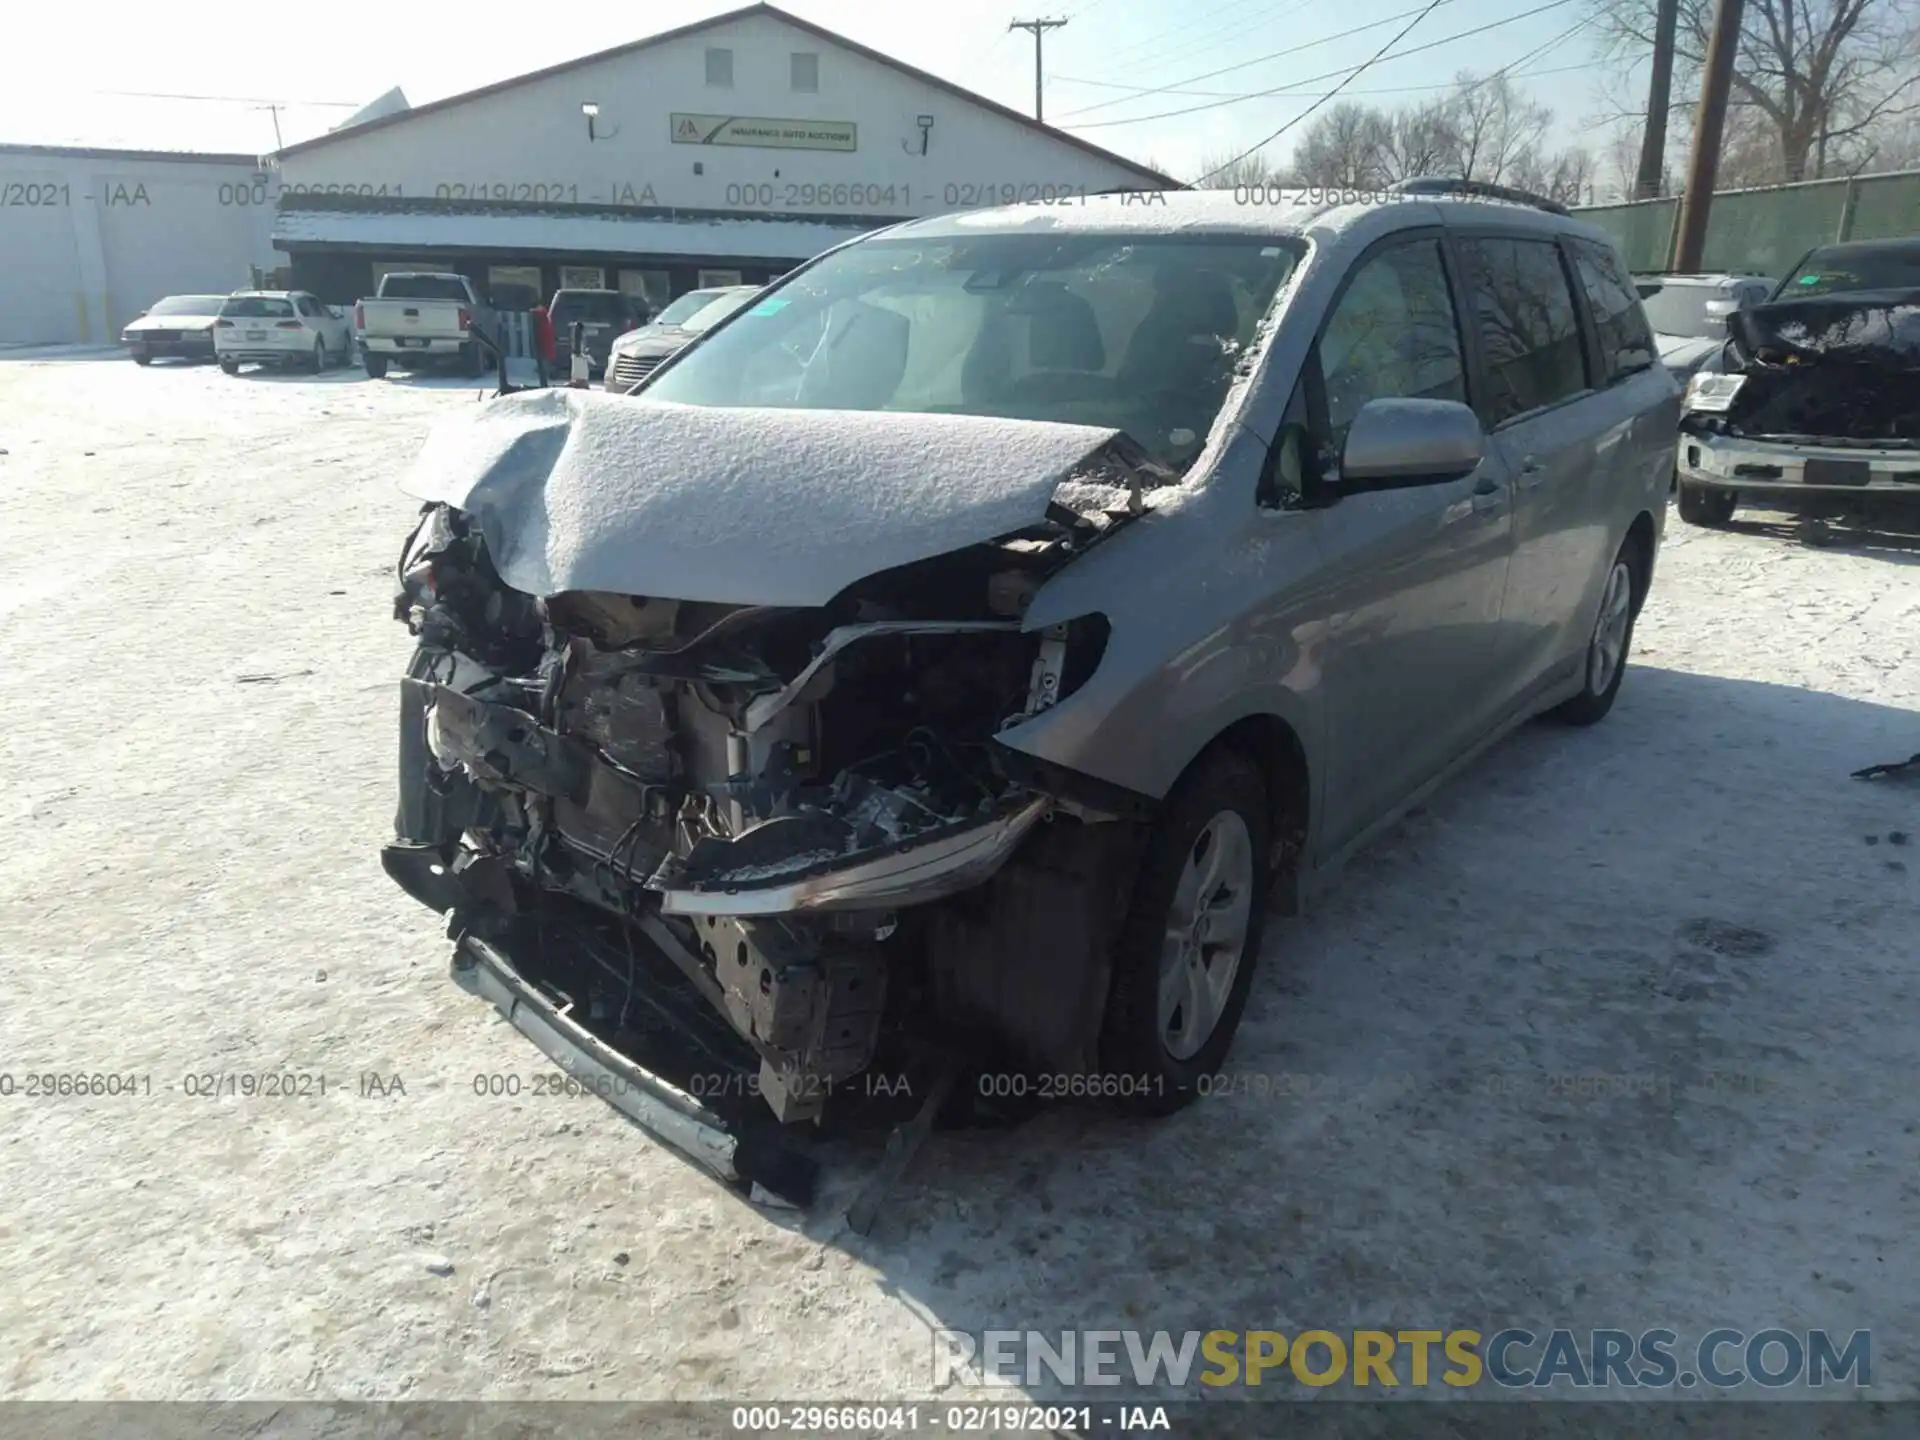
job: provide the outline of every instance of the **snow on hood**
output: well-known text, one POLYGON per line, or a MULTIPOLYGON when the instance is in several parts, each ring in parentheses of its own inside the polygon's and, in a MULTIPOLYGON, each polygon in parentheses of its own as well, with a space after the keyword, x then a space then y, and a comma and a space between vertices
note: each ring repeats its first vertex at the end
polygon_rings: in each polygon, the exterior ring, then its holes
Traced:
POLYGON ((576 389, 549 389, 503 396, 436 426, 401 488, 418 499, 462 508, 478 523, 497 571, 512 588, 534 595, 586 590, 738 604, 819 606, 864 576, 997 537, 1042 521, 1055 488, 1117 432, 1055 423, 951 415, 694 407, 576 389))

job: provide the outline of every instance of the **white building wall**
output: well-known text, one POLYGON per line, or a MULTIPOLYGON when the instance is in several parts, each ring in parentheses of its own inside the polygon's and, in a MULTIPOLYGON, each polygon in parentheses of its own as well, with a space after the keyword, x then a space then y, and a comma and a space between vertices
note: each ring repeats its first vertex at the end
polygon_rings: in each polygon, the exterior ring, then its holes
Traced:
POLYGON ((1158 186, 1150 175, 1100 157, 770 16, 750 16, 638 51, 325 142, 281 157, 281 182, 287 188, 355 187, 368 193, 462 200, 556 201, 584 205, 655 205, 713 210, 892 216, 921 215, 1016 199, 1069 196, 1126 186, 1158 186), (675 112, 854 123, 857 148, 850 152, 671 144, 669 116, 675 112), (797 52, 818 55, 818 94, 793 90, 791 56, 797 52), (723 88, 707 84, 706 51, 712 47, 732 51, 733 85, 723 88), (590 140, 582 102, 598 103, 597 138, 590 140), (918 116, 934 117, 923 157, 918 116))
POLYGON ((0 148, 0 344, 111 343, 127 321, 165 293, 221 292, 246 286, 251 265, 274 266, 269 188, 251 163, 163 158, 109 152, 0 148))

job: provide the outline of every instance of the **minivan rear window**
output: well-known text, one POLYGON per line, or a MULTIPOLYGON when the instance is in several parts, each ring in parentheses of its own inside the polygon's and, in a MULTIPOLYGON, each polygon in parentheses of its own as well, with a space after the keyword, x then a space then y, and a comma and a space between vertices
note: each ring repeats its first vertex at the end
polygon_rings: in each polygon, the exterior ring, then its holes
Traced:
POLYGON ((228 318, 291 318, 296 314, 291 300, 285 298, 256 296, 229 297, 222 308, 220 316, 228 318))

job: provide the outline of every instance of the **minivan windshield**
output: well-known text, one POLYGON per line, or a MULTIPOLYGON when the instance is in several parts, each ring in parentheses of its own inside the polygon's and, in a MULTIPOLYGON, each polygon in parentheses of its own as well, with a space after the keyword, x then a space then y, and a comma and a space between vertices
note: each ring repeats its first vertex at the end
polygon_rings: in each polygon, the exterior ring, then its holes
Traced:
POLYGON ((648 399, 701 405, 896 411, 1043 420, 1122 430, 1160 462, 1182 468, 1198 454, 1267 309, 1304 254, 1303 242, 1282 236, 998 233, 954 238, 872 240, 839 250, 745 308, 737 318, 687 351, 644 392, 648 399))
POLYGON ((1774 295, 1779 300, 1862 291, 1920 290, 1920 242, 1909 241, 1878 246, 1833 247, 1812 251, 1774 295))

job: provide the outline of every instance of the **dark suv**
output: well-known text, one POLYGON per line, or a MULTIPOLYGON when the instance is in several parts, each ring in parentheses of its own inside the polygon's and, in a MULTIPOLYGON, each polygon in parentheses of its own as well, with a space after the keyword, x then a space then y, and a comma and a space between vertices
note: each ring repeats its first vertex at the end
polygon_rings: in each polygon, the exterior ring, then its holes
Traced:
POLYGON ((563 368, 571 364, 573 324, 582 323, 583 345, 593 375, 604 374, 611 345, 618 336, 648 323, 652 312, 643 299, 610 289, 561 289, 554 294, 548 310, 555 331, 556 363, 563 368))

